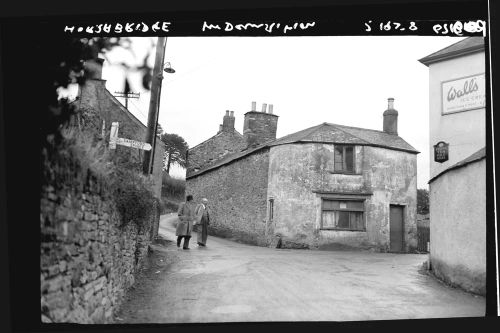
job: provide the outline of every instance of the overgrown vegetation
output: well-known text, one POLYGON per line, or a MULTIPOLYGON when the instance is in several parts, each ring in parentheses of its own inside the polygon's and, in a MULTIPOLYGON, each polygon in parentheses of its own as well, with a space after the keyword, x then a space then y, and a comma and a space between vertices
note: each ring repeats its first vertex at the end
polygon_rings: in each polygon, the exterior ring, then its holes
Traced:
POLYGON ((417 213, 423 215, 425 215, 429 213, 429 191, 426 189, 417 189, 417 213))
POLYGON ((177 211, 178 207, 178 204, 184 200, 186 183, 185 180, 171 177, 165 170, 162 173, 161 206, 161 214, 164 214, 177 211))
POLYGON ((152 193, 152 180, 141 173, 140 165, 130 159, 128 155, 128 150, 119 151, 111 151, 106 147, 107 143, 101 137, 98 124, 101 122, 92 109, 79 110, 71 124, 63 127, 60 132, 62 140, 52 140, 52 149, 46 149, 41 153, 44 157, 44 175, 41 180, 47 184, 64 184, 79 187, 81 192, 90 186, 98 186, 101 195, 113 201, 120 215, 123 227, 132 221, 141 229, 150 228, 151 217, 159 203, 152 193))
POLYGON ((164 171, 162 174, 162 190, 161 192, 162 196, 174 199, 178 199, 183 200, 185 193, 185 180, 171 177, 169 174, 164 171))
MULTIPOLYGON (((83 84, 86 78, 84 67, 84 61, 97 58, 99 53, 103 53, 117 46, 128 49, 127 38, 109 38, 71 38, 60 40, 51 39, 34 42, 33 49, 41 55, 42 71, 38 76, 37 87, 42 93, 44 99, 39 101, 45 115, 40 126, 41 157, 40 172, 41 186, 50 185, 55 187, 72 186, 74 190, 85 191, 87 186, 98 186, 101 195, 113 200, 121 217, 122 226, 134 221, 140 228, 149 226, 150 216, 160 204, 151 191, 152 181, 142 174, 140 162, 132 158, 130 149, 117 150, 110 152, 107 148, 101 132, 101 119, 93 109, 78 109, 67 100, 58 98, 58 88, 67 88, 70 83, 83 84)), ((141 66, 135 69, 142 72, 144 88, 149 89, 152 69, 147 65, 149 52, 141 66)))

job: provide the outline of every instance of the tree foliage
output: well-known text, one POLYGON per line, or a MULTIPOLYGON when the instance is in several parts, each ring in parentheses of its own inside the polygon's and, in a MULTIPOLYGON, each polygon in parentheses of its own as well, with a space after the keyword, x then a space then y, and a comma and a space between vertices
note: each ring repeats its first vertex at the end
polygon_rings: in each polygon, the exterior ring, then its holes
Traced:
POLYGON ((165 145, 164 164, 164 170, 169 173, 171 164, 176 164, 180 166, 185 168, 187 162, 186 157, 187 151, 189 147, 185 140, 180 136, 176 134, 171 133, 163 133, 160 138, 165 145))
POLYGON ((426 189, 417 189, 417 213, 423 215, 428 214, 429 212, 429 191, 426 189))

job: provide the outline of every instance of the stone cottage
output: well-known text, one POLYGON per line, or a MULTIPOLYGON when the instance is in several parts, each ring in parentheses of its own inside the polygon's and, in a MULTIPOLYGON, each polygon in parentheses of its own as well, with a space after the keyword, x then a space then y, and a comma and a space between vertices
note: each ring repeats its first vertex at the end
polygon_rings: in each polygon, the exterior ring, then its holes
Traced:
POLYGON ((388 109, 383 113, 383 131, 325 123, 276 139, 278 116, 273 113, 272 106, 264 104, 261 112, 256 111, 254 101, 250 112, 245 113, 243 135, 234 130, 234 112, 227 112, 218 134, 199 145, 189 150, 186 191, 197 199, 207 197, 211 202, 213 221, 208 232, 249 243, 263 246, 301 248, 361 248, 381 251, 404 252, 412 251, 416 245, 417 151, 399 136, 397 130, 398 113, 393 106, 394 99, 389 99, 388 109))

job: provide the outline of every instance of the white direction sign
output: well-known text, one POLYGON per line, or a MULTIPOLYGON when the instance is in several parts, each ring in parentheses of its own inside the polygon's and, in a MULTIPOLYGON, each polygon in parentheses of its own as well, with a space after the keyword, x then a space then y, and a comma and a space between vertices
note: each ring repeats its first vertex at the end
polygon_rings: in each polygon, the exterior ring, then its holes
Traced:
POLYGON ((119 123, 117 122, 113 122, 111 126, 109 148, 112 149, 116 149, 116 144, 140 149, 148 151, 152 149, 152 146, 148 143, 133 140, 124 138, 119 138, 118 135, 119 123))
POLYGON ((132 140, 124 138, 117 138, 116 140, 116 144, 130 147, 137 148, 144 150, 151 150, 152 146, 148 143, 132 140))

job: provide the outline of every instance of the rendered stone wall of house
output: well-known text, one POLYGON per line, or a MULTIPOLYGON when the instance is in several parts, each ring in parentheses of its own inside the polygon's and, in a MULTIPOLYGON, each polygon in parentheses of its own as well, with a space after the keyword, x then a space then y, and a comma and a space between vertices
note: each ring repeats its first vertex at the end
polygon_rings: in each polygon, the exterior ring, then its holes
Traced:
POLYGON ((212 220, 209 227, 209 234, 216 235, 247 243, 264 246, 268 245, 273 232, 266 229, 267 195, 267 178, 269 163, 269 150, 265 149, 241 159, 211 170, 186 180, 186 194, 192 194, 197 203, 204 197, 208 199, 212 214, 212 220))
POLYGON ((451 284, 481 295, 486 295, 486 163, 483 159, 457 169, 448 171, 430 183, 430 221, 430 243, 431 269, 437 277, 451 284))
POLYGON ((404 204, 405 251, 412 251, 416 246, 416 155, 398 151, 366 146, 355 146, 355 174, 333 173, 333 164, 334 144, 310 143, 307 144, 289 144, 272 147, 270 153, 269 182, 268 198, 274 198, 274 218, 272 222, 275 234, 282 239, 282 247, 335 248, 359 248, 389 251, 389 204, 404 204), (365 214, 366 231, 321 230, 321 198, 329 196, 316 192, 359 193, 365 200, 365 214), (373 193, 364 197, 362 193, 373 193))

